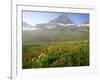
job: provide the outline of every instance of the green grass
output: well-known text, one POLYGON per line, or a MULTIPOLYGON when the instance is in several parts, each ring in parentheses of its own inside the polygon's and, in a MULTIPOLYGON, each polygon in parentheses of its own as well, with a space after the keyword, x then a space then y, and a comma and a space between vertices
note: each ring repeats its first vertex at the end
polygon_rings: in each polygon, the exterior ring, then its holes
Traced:
POLYGON ((51 42, 41 43, 37 43, 29 45, 23 45, 22 50, 22 67, 23 69, 36 68, 42 68, 57 67, 62 67, 77 66, 89 66, 89 42, 87 41, 66 41, 64 42, 51 42))

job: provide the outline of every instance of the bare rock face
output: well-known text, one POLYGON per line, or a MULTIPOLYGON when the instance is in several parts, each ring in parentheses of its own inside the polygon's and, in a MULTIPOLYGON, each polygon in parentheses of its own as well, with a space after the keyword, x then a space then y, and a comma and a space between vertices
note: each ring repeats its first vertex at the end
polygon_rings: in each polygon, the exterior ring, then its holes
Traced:
POLYGON ((62 13, 59 17, 49 22, 51 23, 55 23, 56 25, 56 23, 67 24, 72 24, 74 22, 71 21, 66 13, 62 13))

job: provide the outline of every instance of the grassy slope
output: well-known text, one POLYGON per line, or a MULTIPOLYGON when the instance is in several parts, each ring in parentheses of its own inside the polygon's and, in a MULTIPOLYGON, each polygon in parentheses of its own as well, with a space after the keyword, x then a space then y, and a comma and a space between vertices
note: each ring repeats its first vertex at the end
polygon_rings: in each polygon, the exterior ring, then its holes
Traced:
POLYGON ((22 60, 23 58, 23 68, 27 69, 28 68, 40 68, 55 67, 61 67, 76 66, 88 66, 89 64, 89 45, 88 41, 84 41, 86 40, 82 41, 74 41, 56 42, 42 43, 27 45, 23 45, 23 53, 22 58, 23 56, 22 60))

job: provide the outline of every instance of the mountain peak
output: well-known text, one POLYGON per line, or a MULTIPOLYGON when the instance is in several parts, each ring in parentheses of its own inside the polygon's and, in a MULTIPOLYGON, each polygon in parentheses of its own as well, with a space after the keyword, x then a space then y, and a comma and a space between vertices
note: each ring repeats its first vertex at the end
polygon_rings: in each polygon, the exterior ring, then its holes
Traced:
POLYGON ((57 23, 68 24, 72 24, 73 23, 69 18, 67 14, 63 13, 61 15, 55 19, 49 22, 52 23, 57 23))

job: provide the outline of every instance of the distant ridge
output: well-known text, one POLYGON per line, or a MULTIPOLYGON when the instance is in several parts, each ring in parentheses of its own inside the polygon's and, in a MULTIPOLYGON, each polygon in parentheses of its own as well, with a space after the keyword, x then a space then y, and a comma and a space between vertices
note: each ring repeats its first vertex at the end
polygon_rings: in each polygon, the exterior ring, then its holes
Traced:
POLYGON ((24 22, 23 23, 23 30, 39 30, 39 28, 35 28, 37 27, 31 25, 24 22))

